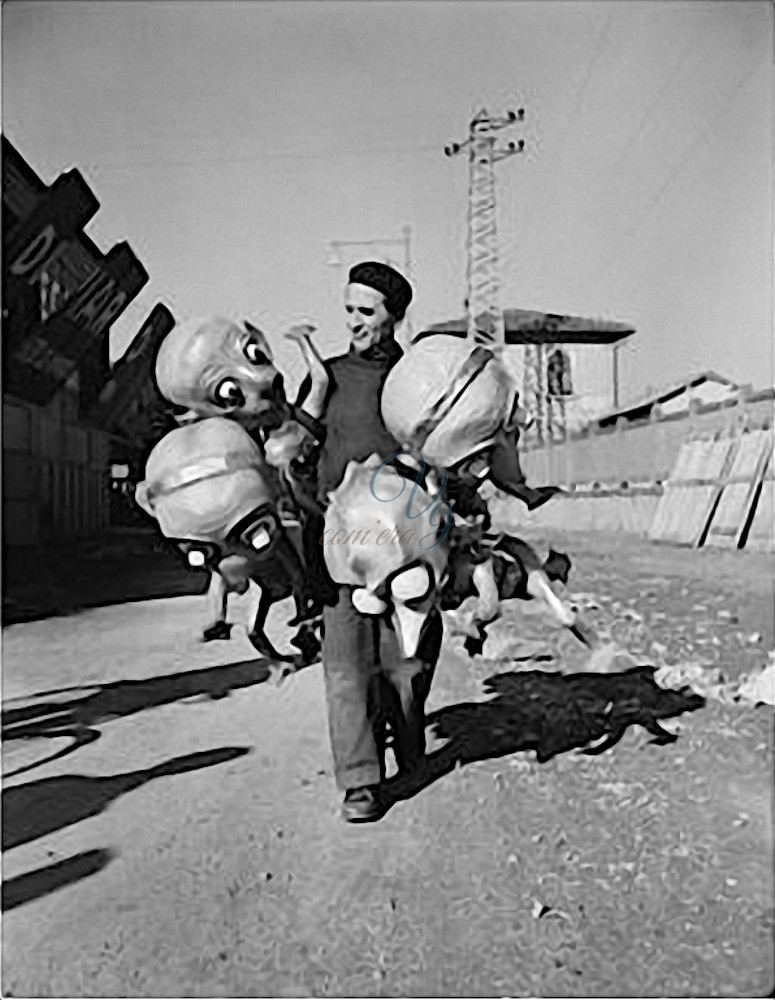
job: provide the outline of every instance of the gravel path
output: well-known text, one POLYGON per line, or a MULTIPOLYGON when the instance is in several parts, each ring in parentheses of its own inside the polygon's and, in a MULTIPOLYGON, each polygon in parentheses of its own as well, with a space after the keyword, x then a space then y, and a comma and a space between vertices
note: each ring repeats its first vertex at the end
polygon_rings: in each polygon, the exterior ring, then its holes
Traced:
MULTIPOLYGON (((465 660, 454 641, 445 644, 430 706, 435 724, 427 787, 406 789, 381 823, 359 829, 342 824, 330 769, 320 666, 308 668, 275 689, 243 635, 202 647, 193 641, 200 597, 182 597, 102 608, 4 629, 4 770, 4 794, 3 991, 6 996, 649 996, 762 996, 773 987, 772 709, 709 703, 665 723, 680 738, 660 746, 637 724, 600 757, 564 750, 542 764, 528 748, 539 727, 585 726, 597 710, 594 692, 553 671, 578 671, 585 655, 564 638, 547 641, 534 616, 513 608, 489 659, 465 660)), ((600 622, 625 622, 629 647, 721 666, 732 675, 752 668, 771 646, 771 562, 730 554, 689 553, 632 543, 616 547, 552 538, 575 555, 571 589, 600 605, 600 622), (644 617, 638 627, 623 614, 629 606, 644 617)))

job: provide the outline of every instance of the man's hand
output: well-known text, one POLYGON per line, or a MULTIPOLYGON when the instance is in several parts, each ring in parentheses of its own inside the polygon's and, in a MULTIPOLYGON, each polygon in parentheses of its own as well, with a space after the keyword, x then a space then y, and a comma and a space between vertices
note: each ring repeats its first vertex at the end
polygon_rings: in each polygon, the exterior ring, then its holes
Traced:
POLYGON ((298 344, 307 367, 308 373, 311 380, 311 387, 306 399, 302 403, 303 411, 316 420, 320 418, 325 405, 325 401, 329 386, 329 377, 322 357, 310 338, 312 334, 317 329, 312 324, 307 323, 293 326, 284 337, 298 344))
POLYGON ((301 346, 302 342, 308 342, 312 334, 316 332, 317 327, 310 322, 293 325, 285 335, 285 339, 293 341, 297 343, 301 346))

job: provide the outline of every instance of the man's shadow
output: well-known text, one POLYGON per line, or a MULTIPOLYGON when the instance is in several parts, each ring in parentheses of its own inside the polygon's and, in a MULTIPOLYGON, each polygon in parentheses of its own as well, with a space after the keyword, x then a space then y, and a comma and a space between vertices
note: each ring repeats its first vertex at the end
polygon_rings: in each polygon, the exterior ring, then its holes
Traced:
POLYGON ((679 691, 661 689, 654 680, 655 667, 641 666, 616 674, 589 673, 566 676, 558 673, 538 671, 498 674, 484 681, 487 692, 496 694, 492 700, 448 705, 427 717, 437 736, 450 742, 425 758, 422 767, 413 775, 395 778, 385 784, 384 795, 390 803, 410 798, 458 766, 529 750, 535 751, 536 760, 542 764, 558 754, 579 748, 585 754, 601 754, 615 745, 631 725, 640 725, 655 738, 650 742, 662 745, 678 739, 659 725, 659 721, 703 708, 706 700, 686 686, 679 691), (603 741, 590 749, 589 743, 603 741))
POLYGON ((115 855, 109 850, 101 848, 79 853, 49 865, 7 880, 2 883, 2 901, 0 907, 4 912, 47 895, 62 888, 69 886, 102 870, 110 863, 115 855))
MULTIPOLYGON (((7 851, 99 814, 120 796, 160 777, 175 775, 228 762, 249 753, 249 747, 223 747, 174 758, 146 769, 104 777, 73 775, 58 776, 4 789, 2 796, 2 850, 7 851)), ((84 852, 3 882, 1 909, 6 911, 73 884, 105 868, 115 855, 111 850, 99 849, 84 852)))
POLYGON ((116 799, 122 795, 160 777, 175 775, 228 762, 249 753, 249 747, 224 747, 174 758, 149 768, 107 777, 94 777, 78 775, 66 775, 51 777, 4 789, 2 793, 2 849, 6 851, 101 813, 116 799))
POLYGON ((7 778, 62 757, 99 738, 100 732, 96 727, 106 722, 184 699, 198 697, 214 699, 225 697, 232 691, 262 683, 273 677, 269 662, 263 658, 139 680, 126 680, 91 686, 88 693, 83 694, 83 687, 66 688, 43 692, 25 700, 25 704, 2 711, 2 741, 65 738, 71 741, 64 748, 36 763, 4 773, 7 778), (68 692, 73 692, 74 696, 67 699, 68 692))

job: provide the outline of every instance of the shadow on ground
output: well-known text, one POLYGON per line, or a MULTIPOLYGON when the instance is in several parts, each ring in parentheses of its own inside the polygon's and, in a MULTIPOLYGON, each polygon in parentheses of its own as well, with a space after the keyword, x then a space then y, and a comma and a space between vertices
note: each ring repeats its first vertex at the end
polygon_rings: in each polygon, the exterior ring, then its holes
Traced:
POLYGON ((653 736, 652 743, 666 744, 678 739, 659 725, 660 721, 702 708, 706 700, 688 688, 677 691, 661 689, 654 680, 654 667, 642 666, 617 674, 580 674, 565 676, 559 673, 538 671, 499 674, 485 680, 485 689, 496 696, 489 701, 460 703, 442 708, 427 718, 439 738, 450 740, 446 745, 428 756, 418 774, 389 781, 384 788, 388 801, 395 802, 412 797, 459 765, 505 756, 520 751, 533 750, 540 764, 559 754, 575 749, 588 754, 600 754, 614 746, 630 726, 639 725, 653 736), (591 749, 588 744, 603 740, 591 749))
POLYGON ((100 813, 118 797, 157 778, 179 774, 227 762, 249 753, 248 747, 226 747, 177 757, 151 768, 105 777, 66 775, 42 779, 5 789, 2 794, 2 849, 8 850, 54 832, 100 813))
POLYGON ((49 548, 44 552, 6 548, 3 554, 3 626, 59 615, 73 614, 82 609, 168 597, 203 594, 207 585, 207 575, 187 568, 180 556, 168 542, 149 530, 116 535, 66 548, 49 548))
MULTIPOLYGON (((2 850, 7 851, 99 814, 120 796, 158 778, 180 774, 229 762, 250 752, 250 748, 240 746, 219 748, 178 757, 146 769, 105 777, 70 775, 52 777, 5 789, 2 794, 2 850)), ((103 869, 113 856, 109 851, 100 849, 81 853, 65 860, 4 882, 2 886, 2 910, 8 910, 78 881, 103 869)))
POLYGON ((71 885, 104 869, 114 856, 110 851, 103 849, 96 849, 80 853, 55 863, 6 881, 2 883, 2 911, 6 911, 45 896, 57 890, 71 885))
POLYGON ((267 659, 256 659, 135 681, 128 680, 92 686, 85 695, 82 688, 66 688, 38 693, 26 700, 19 707, 7 708, 2 712, 2 742, 69 738, 69 744, 54 754, 27 766, 4 772, 7 778, 62 757, 99 738, 100 732, 95 727, 112 720, 188 698, 199 697, 214 699, 227 696, 231 691, 266 682, 272 675, 267 659))

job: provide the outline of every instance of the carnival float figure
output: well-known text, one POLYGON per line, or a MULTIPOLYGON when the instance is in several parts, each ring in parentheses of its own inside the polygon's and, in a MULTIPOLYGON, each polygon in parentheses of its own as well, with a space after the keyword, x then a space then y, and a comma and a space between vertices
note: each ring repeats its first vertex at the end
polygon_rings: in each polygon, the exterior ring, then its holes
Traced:
MULTIPOLYGON (((425 749, 425 708, 441 646, 442 630, 440 611, 443 589, 447 576, 449 509, 376 454, 361 462, 349 461, 342 483, 329 495, 322 539, 326 562, 332 579, 348 593, 353 609, 377 640, 379 651, 367 689, 367 712, 376 748, 381 781, 386 777, 385 750, 391 745, 399 773, 410 773, 419 766, 425 749)), ((329 640, 329 651, 341 656, 340 638, 329 640)))
MULTIPOLYGON (((297 546, 292 543, 279 519, 279 502, 283 490, 275 472, 267 465, 259 446, 237 422, 220 417, 209 417, 170 431, 151 451, 146 464, 146 479, 137 485, 136 498, 139 505, 156 520, 163 535, 178 546, 192 568, 209 572, 223 582, 228 591, 244 595, 253 581, 261 590, 256 616, 248 635, 256 650, 273 661, 293 662, 298 658, 278 653, 264 631, 267 615, 273 603, 293 596, 297 613, 294 624, 305 622, 305 567, 297 546)), ((292 642, 300 651, 301 660, 310 663, 320 648, 310 628, 303 627, 292 642)), ((220 615, 218 593, 210 589, 211 617, 220 615)))
POLYGON ((169 332, 160 345, 155 363, 155 381, 160 394, 177 408, 180 423, 215 416, 235 418, 245 425, 264 429, 279 427, 286 415, 286 402, 282 376, 275 366, 266 335, 246 320, 242 327, 230 320, 218 316, 184 321, 169 332))
MULTIPOLYGON (((257 497, 272 494, 276 513, 274 528, 281 551, 295 550, 297 561, 303 564, 296 498, 289 489, 288 471, 303 462, 314 438, 295 420, 285 396, 282 376, 275 366, 271 349, 264 333, 246 320, 242 326, 228 319, 212 317, 187 321, 175 327, 162 342, 157 354, 154 375, 158 392, 176 408, 176 418, 182 427, 195 427, 199 422, 216 419, 241 427, 241 436, 249 438, 261 460, 248 481, 258 490, 257 497), (277 437, 271 442, 266 460, 267 443, 273 434, 277 437)), ((229 592, 240 592, 244 582, 235 583, 233 574, 221 573, 212 559, 204 566, 210 573, 207 602, 207 621, 202 634, 203 641, 229 638, 231 627, 227 620, 227 601, 229 592)), ((301 580, 295 580, 296 615, 288 624, 296 626, 319 619, 321 596, 325 596, 327 579, 320 567, 323 557, 313 550, 312 560, 301 580)), ((270 604, 288 591, 287 574, 269 558, 250 563, 254 581, 263 591, 258 616, 265 619, 270 604)), ((206 436, 196 432, 186 438, 177 435, 165 446, 173 454, 186 454, 196 465, 196 447, 200 444, 207 450, 214 435, 231 433, 223 428, 206 436)), ((305 626, 297 638, 308 651, 313 645, 310 626, 305 626)), ((258 646, 270 652, 272 646, 263 640, 263 627, 253 630, 258 646)), ((250 497, 247 492, 234 502, 250 509, 250 497)), ((197 501, 204 503, 216 499, 205 493, 197 501)), ((177 545, 190 562, 187 544, 177 545)), ((216 505, 212 516, 223 521, 216 505)), ((218 530, 223 531, 232 527, 224 523, 218 530)), ((201 518, 207 518, 208 510, 201 510, 201 518)))
POLYGON ((572 630, 583 643, 590 644, 590 639, 573 610, 558 598, 552 584, 563 575, 552 572, 557 560, 550 562, 548 572, 530 547, 508 536, 489 534, 489 512, 479 490, 485 481, 521 500, 533 511, 559 491, 557 487, 529 488, 521 469, 517 449, 522 412, 511 376, 494 349, 454 336, 437 334, 418 339, 393 368, 383 387, 381 406, 386 428, 403 444, 420 477, 432 478, 454 508, 455 528, 451 535, 450 575, 442 605, 450 614, 455 629, 467 637, 468 652, 481 651, 486 625, 499 617, 501 602, 512 597, 539 600, 551 620, 572 630), (524 579, 524 587, 513 587, 515 571, 524 579))

